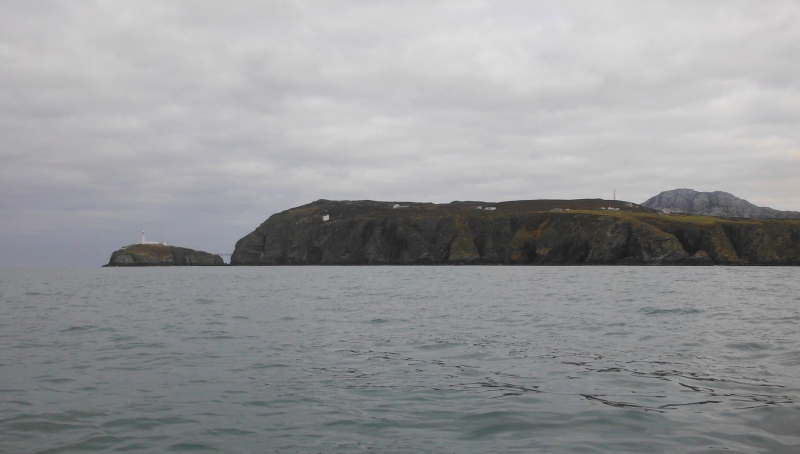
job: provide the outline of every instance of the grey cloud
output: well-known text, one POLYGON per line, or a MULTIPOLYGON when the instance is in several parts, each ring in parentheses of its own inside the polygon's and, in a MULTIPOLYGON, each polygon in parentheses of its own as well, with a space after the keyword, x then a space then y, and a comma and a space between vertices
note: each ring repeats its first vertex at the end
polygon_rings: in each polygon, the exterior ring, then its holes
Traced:
POLYGON ((799 5, 792 1, 756 2, 379 2, 149 1, 129 2, 65 1, 33 2, 9 0, 0 7, 0 264, 102 264, 113 249, 135 240, 141 228, 162 240, 221 253, 230 250, 236 241, 272 213, 319 198, 442 201, 461 199, 499 200, 533 198, 609 197, 614 187, 624 200, 642 201, 660 191, 679 187, 728 191, 758 204, 800 210, 800 133, 799 5))

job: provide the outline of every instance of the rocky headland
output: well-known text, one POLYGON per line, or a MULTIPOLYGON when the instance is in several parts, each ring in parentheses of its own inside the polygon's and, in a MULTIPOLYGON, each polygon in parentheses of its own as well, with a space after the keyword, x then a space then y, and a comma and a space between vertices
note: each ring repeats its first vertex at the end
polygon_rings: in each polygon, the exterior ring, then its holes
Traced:
POLYGON ((709 192, 700 192, 684 188, 662 192, 646 201, 641 205, 659 210, 667 210, 674 213, 699 214, 709 216, 756 219, 800 219, 800 212, 792 211, 781 211, 766 207, 760 207, 726 192, 719 191, 709 192))
POLYGON ((230 265, 274 265, 479 264, 537 265, 615 264, 638 265, 800 265, 800 221, 782 220, 735 220, 704 216, 662 214, 653 209, 619 201, 586 199, 582 200, 542 200, 493 203, 479 202, 454 202, 447 204, 363 201, 335 201, 321 200, 273 215, 251 233, 238 241, 230 265))
POLYGON ((110 260, 106 267, 129 267, 152 266, 215 266, 224 265, 223 259, 218 255, 191 249, 160 244, 133 244, 122 248, 112 253, 110 260))

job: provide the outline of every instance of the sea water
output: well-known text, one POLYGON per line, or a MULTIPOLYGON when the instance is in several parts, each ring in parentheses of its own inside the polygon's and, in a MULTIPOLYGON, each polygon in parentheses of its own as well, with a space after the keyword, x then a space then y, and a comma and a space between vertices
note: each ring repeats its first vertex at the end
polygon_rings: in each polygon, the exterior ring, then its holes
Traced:
POLYGON ((263 267, 52 269, 0 269, 0 453, 112 452, 453 453, 621 453, 800 453, 800 268, 764 267, 263 267))

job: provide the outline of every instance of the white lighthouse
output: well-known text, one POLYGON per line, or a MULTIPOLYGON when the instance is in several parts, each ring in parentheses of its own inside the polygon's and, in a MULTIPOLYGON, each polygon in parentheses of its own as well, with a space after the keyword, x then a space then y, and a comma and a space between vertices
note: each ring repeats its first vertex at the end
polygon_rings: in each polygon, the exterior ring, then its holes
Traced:
POLYGON ((145 233, 143 230, 141 233, 141 239, 140 244, 144 245, 146 244, 161 245, 165 246, 169 245, 167 243, 155 242, 149 242, 145 241, 145 233))

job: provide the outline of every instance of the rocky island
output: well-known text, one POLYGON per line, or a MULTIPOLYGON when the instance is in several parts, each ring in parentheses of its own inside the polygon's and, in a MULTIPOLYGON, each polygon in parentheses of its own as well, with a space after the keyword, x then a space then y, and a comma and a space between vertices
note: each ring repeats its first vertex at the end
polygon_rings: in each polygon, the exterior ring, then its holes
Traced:
POLYGON ((273 265, 478 264, 537 265, 615 264, 640 265, 800 265, 800 220, 745 220, 693 215, 664 214, 650 208, 617 200, 585 199, 581 200, 539 200, 492 203, 480 202, 454 202, 447 204, 363 201, 338 201, 320 200, 273 215, 251 233, 238 241, 231 259, 231 265, 273 265))
POLYGON ((152 243, 150 244, 135 244, 123 247, 112 253, 110 260, 106 267, 129 267, 152 266, 216 266, 225 265, 221 256, 202 251, 186 248, 152 243))

